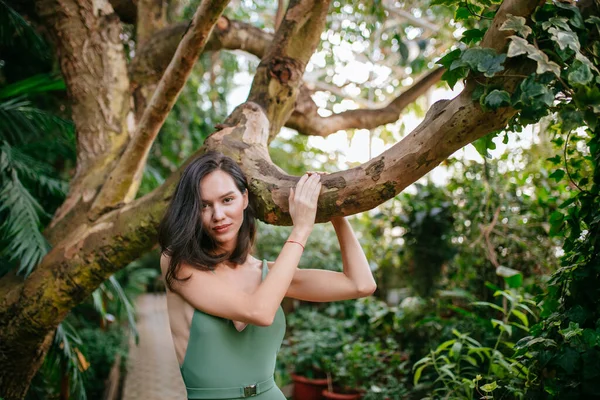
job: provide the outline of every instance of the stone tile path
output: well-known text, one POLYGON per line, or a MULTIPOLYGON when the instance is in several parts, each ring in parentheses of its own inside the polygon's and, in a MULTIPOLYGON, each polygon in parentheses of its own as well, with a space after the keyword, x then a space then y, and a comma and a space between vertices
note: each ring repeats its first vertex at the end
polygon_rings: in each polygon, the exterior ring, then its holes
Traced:
POLYGON ((133 340, 130 345, 129 356, 127 366, 127 371, 122 400, 186 400, 185 388, 179 370, 170 332, 166 304, 166 295, 145 294, 138 297, 136 303, 136 308, 138 316, 137 326, 139 331, 139 343, 137 347, 133 340))

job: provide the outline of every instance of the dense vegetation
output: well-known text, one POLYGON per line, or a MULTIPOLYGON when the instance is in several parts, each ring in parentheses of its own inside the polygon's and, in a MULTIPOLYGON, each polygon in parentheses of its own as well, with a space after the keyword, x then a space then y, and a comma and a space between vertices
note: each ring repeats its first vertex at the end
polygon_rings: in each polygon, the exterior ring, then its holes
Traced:
MULTIPOLYGON (((437 64, 446 67, 441 87, 453 87, 469 77, 474 100, 487 110, 516 109, 507 126, 473 143, 480 157, 466 157, 462 150, 438 167, 445 175, 443 182, 427 177, 377 208, 350 218, 377 276, 378 290, 374 298, 325 305, 299 304, 288 317, 289 331, 281 356, 278 380, 283 384, 291 371, 330 377, 336 385, 363 388, 366 399, 435 398, 543 398, 572 399, 600 397, 600 168, 600 71, 600 19, 596 10, 586 2, 543 2, 528 19, 510 16, 501 29, 512 32, 505 55, 479 46, 501 2, 436 0, 429 2, 403 2, 391 6, 378 2, 333 1, 326 29, 306 75, 319 66, 324 75, 315 78, 315 102, 326 112, 369 106, 392 98, 397 92, 437 64), (356 68, 356 61, 369 65, 366 79, 349 79, 344 69, 356 68), (391 27, 383 22, 398 11, 411 10, 391 27), (353 103, 343 98, 352 93, 353 103), (338 48, 354 54, 352 59, 338 48)), ((43 233, 67 194, 76 163, 76 140, 64 84, 49 42, 33 28, 35 18, 25 3, 0 1, 0 275, 28 276, 51 248, 43 233)), ((28 399, 76 398, 100 398, 106 377, 116 360, 125 361, 128 336, 136 336, 131 297, 146 290, 155 290, 157 253, 153 251, 110 278, 58 326, 52 347, 28 393, 28 399)), ((222 51, 202 55, 184 90, 153 145, 137 197, 155 190, 189 157, 232 109, 230 93, 256 69, 257 59, 234 52, 222 51)), ((322 150, 326 140, 287 132, 270 143, 271 159, 285 171, 297 175, 306 170, 335 171, 355 166, 342 152, 322 150)), ((317 226, 302 261, 302 267, 342 269, 335 236, 329 225, 317 226)), ((404 119, 369 130, 367 143, 389 145, 405 136, 410 119, 422 118, 429 104, 422 97, 403 111, 404 119)), ((273 3, 243 1, 225 11, 229 19, 250 20, 255 26, 273 32, 273 3)), ((258 256, 274 259, 288 228, 261 225, 257 249, 258 256)), ((198 2, 191 1, 169 11, 179 18, 191 18, 198 2)), ((124 24, 123 39, 135 53, 135 31, 124 24)), ((347 131, 348 142, 362 132, 347 131)))

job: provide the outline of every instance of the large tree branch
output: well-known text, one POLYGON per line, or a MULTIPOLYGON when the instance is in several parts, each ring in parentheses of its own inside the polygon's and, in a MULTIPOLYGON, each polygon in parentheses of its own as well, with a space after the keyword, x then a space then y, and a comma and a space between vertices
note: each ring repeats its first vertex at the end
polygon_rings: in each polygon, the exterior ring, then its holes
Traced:
MULTIPOLYGON (((392 197, 424 175, 457 150, 492 131, 503 128, 516 111, 511 108, 502 108, 493 112, 485 111, 472 99, 471 85, 467 84, 465 90, 453 100, 437 102, 429 111, 424 121, 412 132, 400 142, 379 156, 356 168, 324 177, 323 182, 326 189, 320 198, 318 220, 323 222, 334 215, 348 215, 371 209, 392 197)), ((240 107, 232 114, 231 119, 237 121, 233 132, 225 134, 221 131, 207 139, 207 146, 221 150, 238 160, 251 180, 252 192, 255 196, 257 213, 262 220, 274 224, 287 224, 291 222, 287 213, 287 199, 290 187, 294 185, 297 178, 289 176, 270 161, 264 140, 268 136, 261 121, 270 119, 261 113, 261 108, 249 103, 240 107), (257 126, 263 128, 256 133, 257 126)), ((483 43, 498 51, 503 51, 506 44, 507 33, 498 29, 509 14, 528 17, 541 0, 507 0, 502 4, 492 25, 486 34, 483 43)), ((531 63, 520 62, 515 65, 507 65, 506 77, 502 77, 504 90, 513 91, 520 80, 514 77, 530 69, 531 63)))
MULTIPOLYGON (((136 56, 132 61, 129 68, 131 80, 134 85, 144 85, 157 82, 163 74, 174 55, 178 45, 188 25, 186 21, 165 28, 154 34, 146 43, 137 50, 136 56)), ((204 48, 205 51, 212 51, 224 49, 243 50, 258 57, 262 58, 273 38, 272 34, 246 23, 234 20, 230 20, 222 16, 218 20, 204 48)))
MULTIPOLYGON (((439 69, 428 74, 418 82, 410 88, 404 91, 384 108, 352 110, 326 117, 321 117, 317 112, 318 108, 311 97, 313 91, 308 89, 305 83, 301 85, 296 103, 294 112, 286 122, 286 126, 297 130, 303 134, 325 136, 342 129, 355 129, 359 128, 370 129, 388 123, 396 121, 404 108, 415 100, 440 79, 443 71, 439 69)), ((132 82, 137 83, 149 84, 161 76, 177 45, 177 41, 186 24, 178 24, 162 30, 149 40, 146 46, 141 47, 130 68, 132 82)), ((237 49, 244 50, 260 58, 264 56, 267 48, 273 38, 271 34, 245 23, 237 21, 231 21, 221 17, 216 25, 204 50, 237 49)))
POLYGON ((300 91, 293 114, 287 122, 285 126, 298 130, 301 134, 324 136, 346 129, 371 129, 398 120, 400 113, 433 85, 439 81, 443 73, 443 68, 438 68, 428 74, 412 86, 403 92, 385 107, 376 109, 362 109, 350 110, 324 117, 320 116, 317 111, 318 107, 310 97, 311 93, 304 85, 300 91))
POLYGON ((228 0, 203 0, 197 10, 191 23, 189 31, 182 40, 171 62, 152 97, 132 138, 92 205, 91 217, 96 218, 108 209, 115 208, 120 204, 130 202, 134 198, 138 188, 149 151, 154 140, 189 76, 196 61, 203 49, 214 25, 226 6, 228 0))
MULTIPOLYGON (((317 47, 324 26, 329 5, 329 0, 291 0, 283 20, 272 42, 257 68, 248 99, 262 107, 266 112, 267 117, 270 122, 269 133, 269 140, 273 139, 291 115, 306 65, 317 47)), ((235 125, 235 120, 229 119, 224 123, 235 125)))

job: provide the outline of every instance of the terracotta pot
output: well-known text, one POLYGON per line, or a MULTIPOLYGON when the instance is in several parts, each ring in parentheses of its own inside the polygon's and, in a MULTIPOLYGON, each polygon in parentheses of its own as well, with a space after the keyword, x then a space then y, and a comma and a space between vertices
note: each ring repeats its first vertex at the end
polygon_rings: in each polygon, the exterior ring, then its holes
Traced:
POLYGON ((294 383, 293 400, 323 400, 322 392, 327 386, 327 379, 312 379, 304 377, 299 375, 291 374, 292 379, 294 383))
POLYGON ((341 393, 330 392, 326 389, 324 389, 322 393, 324 399, 339 400, 359 400, 362 398, 362 394, 360 393, 343 394, 341 393))

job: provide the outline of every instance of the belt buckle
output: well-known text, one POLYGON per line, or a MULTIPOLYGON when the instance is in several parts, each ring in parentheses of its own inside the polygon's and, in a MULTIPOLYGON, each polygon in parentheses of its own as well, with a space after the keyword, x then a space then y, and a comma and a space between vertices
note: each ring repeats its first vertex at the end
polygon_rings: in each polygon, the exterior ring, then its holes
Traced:
POLYGON ((244 387, 244 397, 249 397, 256 396, 257 394, 257 386, 258 385, 254 384, 252 385, 251 385, 244 387))

